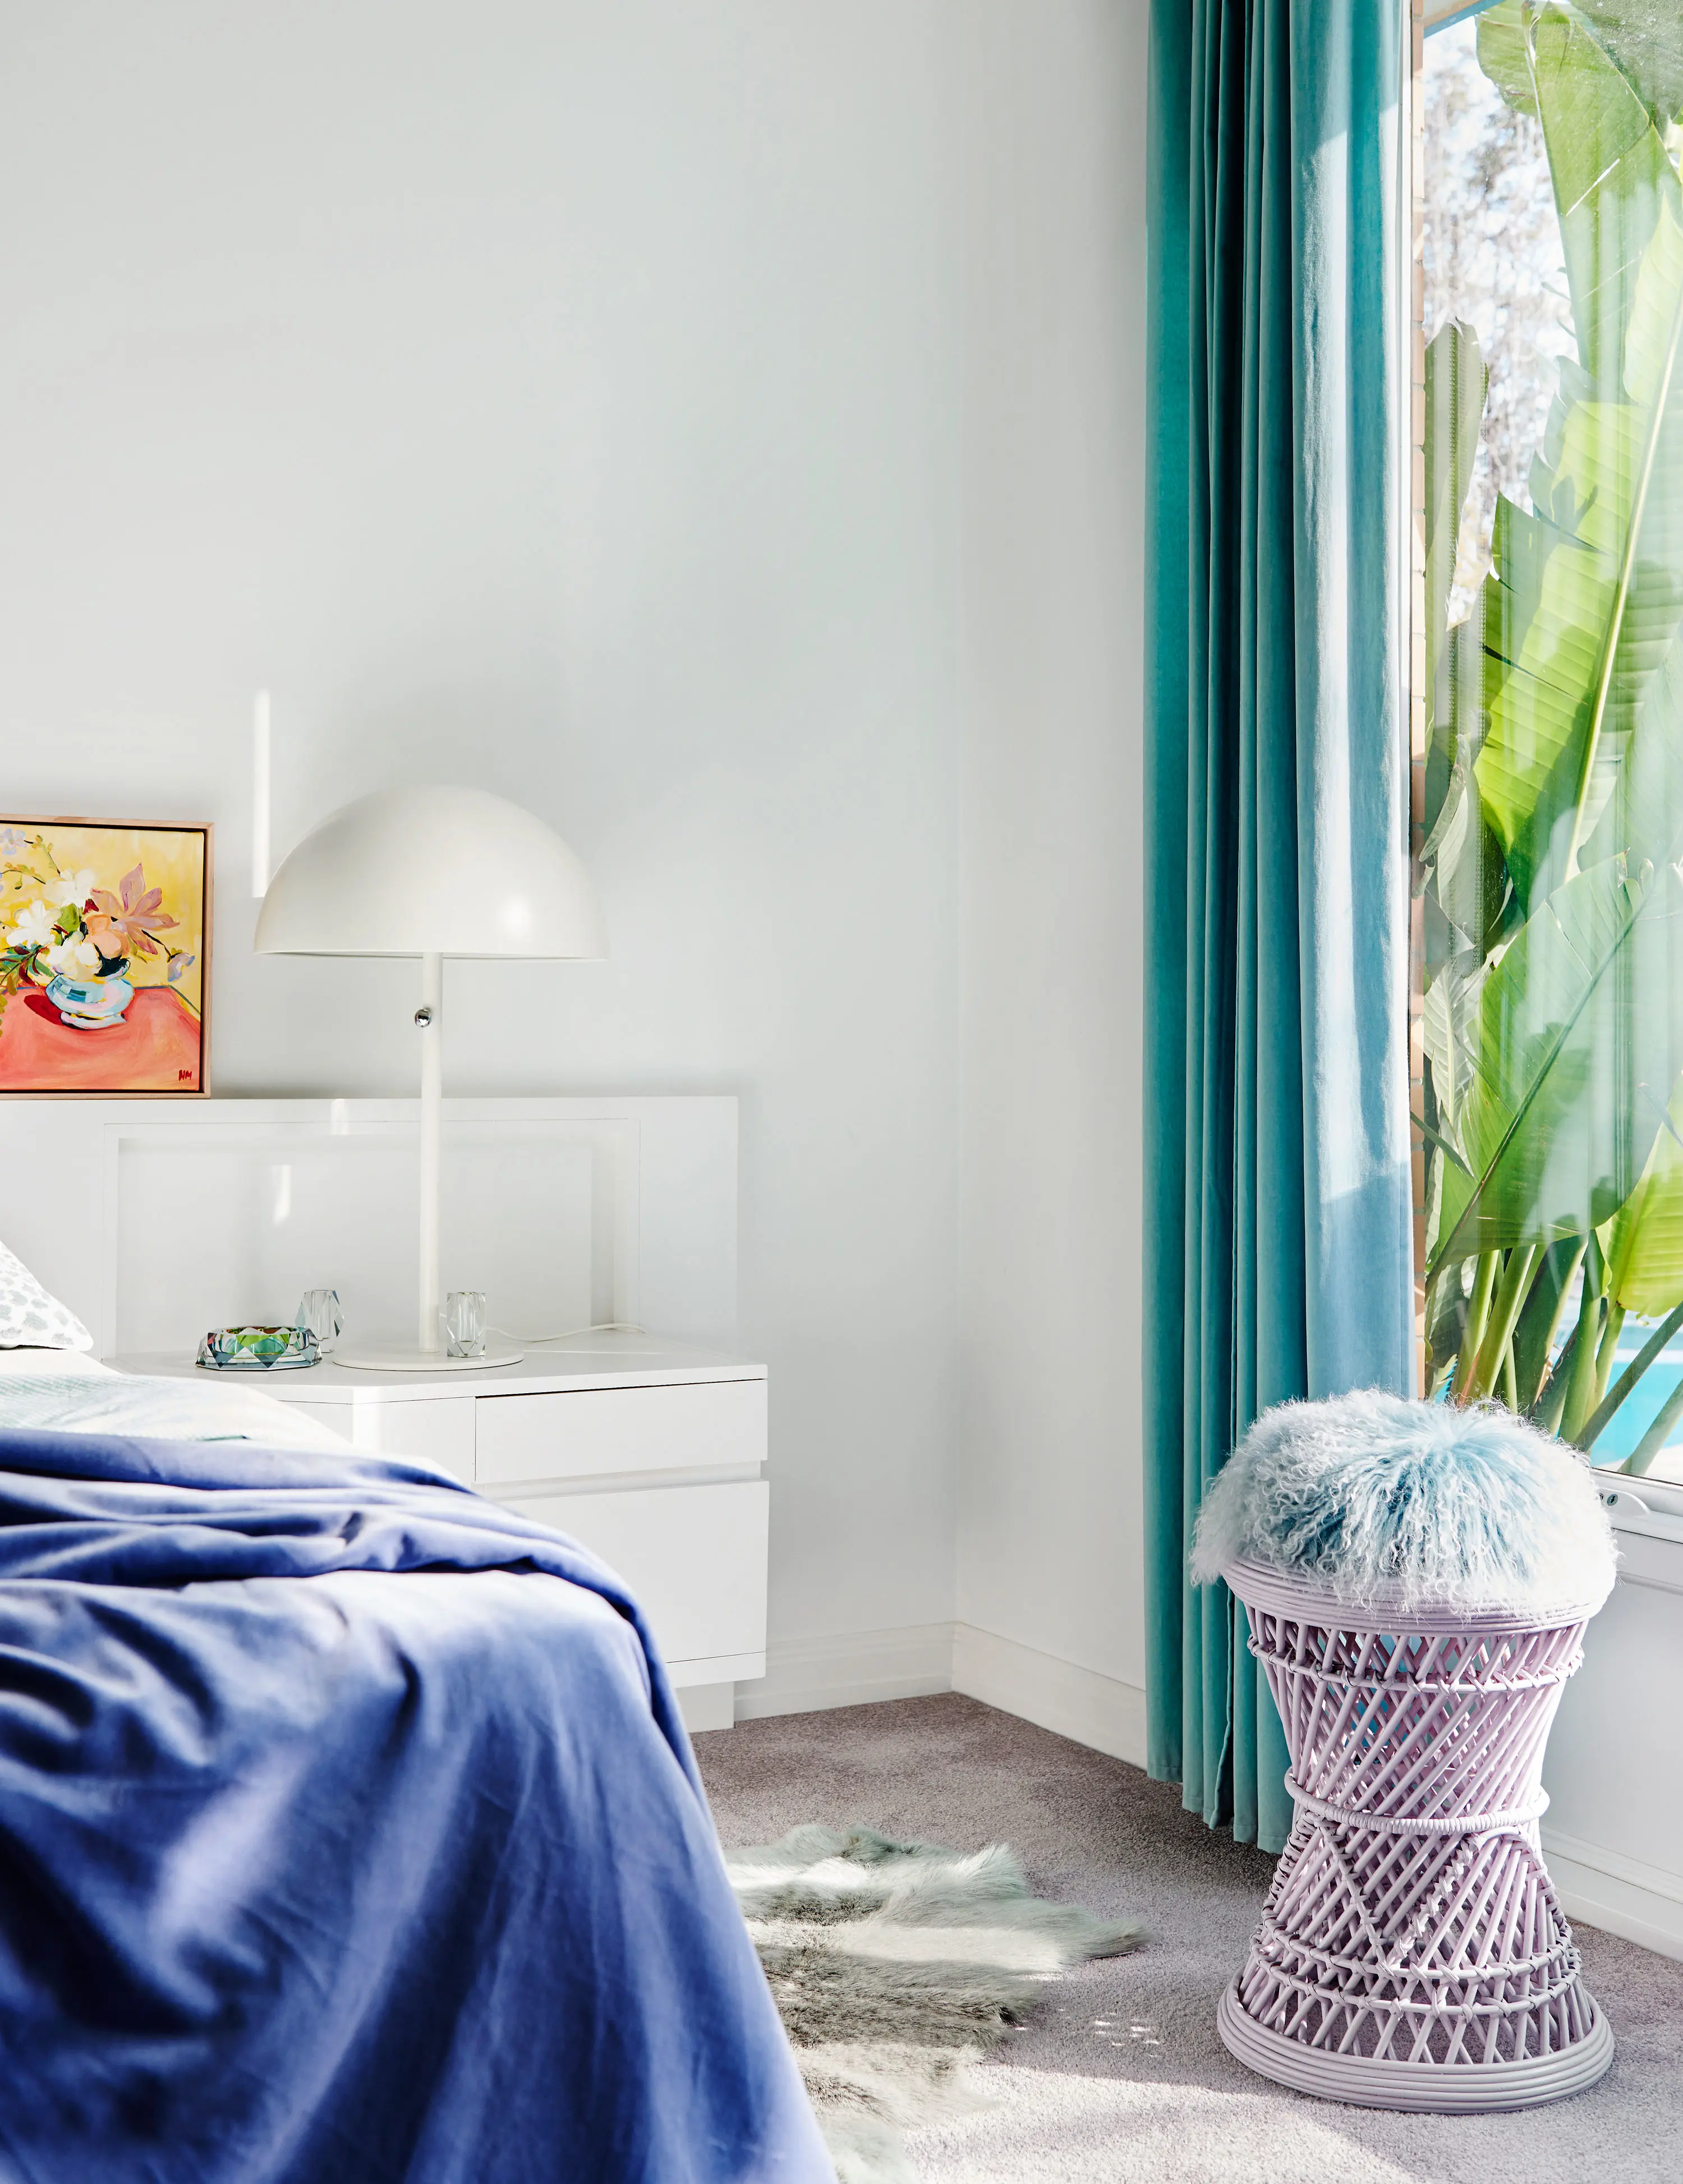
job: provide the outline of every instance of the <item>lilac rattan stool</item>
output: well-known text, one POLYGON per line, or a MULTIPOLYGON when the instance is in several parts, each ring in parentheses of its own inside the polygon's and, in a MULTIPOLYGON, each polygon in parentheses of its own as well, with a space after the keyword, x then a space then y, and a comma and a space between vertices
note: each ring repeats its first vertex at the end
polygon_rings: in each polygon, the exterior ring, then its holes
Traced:
POLYGON ((1235 2058, 1264 2076, 1304 2092, 1346 2103, 1416 2111, 1473 2112, 1524 2108, 1576 2094, 1599 2080, 1613 2059, 1612 2031, 1579 1975, 1579 1956, 1541 1858, 1538 1835, 1544 1747, 1564 1682, 1580 1664, 1584 1625, 1601 1601, 1567 1604, 1544 1620, 1527 1611, 1351 1606, 1290 1573, 1244 1560, 1223 1570, 1249 1615, 1251 1652, 1263 1666, 1285 1731, 1296 1817, 1244 1965, 1219 2004, 1220 2037, 1235 2058))

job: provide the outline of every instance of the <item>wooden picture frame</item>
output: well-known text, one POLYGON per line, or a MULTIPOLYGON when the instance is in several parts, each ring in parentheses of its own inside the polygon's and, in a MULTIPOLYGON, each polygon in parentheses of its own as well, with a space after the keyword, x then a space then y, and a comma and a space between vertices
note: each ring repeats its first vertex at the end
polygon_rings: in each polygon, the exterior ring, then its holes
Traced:
POLYGON ((209 1092, 209 1009, 213 894, 213 827, 209 822, 179 824, 75 817, 14 816, 0 812, 0 1096, 204 1098, 209 1092))

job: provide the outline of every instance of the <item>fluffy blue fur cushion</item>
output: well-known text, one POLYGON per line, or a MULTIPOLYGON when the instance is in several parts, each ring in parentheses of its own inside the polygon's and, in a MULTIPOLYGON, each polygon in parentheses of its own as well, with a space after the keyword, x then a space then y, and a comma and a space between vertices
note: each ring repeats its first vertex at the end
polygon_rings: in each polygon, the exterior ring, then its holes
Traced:
POLYGON ((1304 1574, 1343 1601, 1379 1596, 1408 1604, 1546 1609, 1562 1603, 1601 1604, 1614 1581, 1613 1535, 1588 1464, 1574 1451, 1493 1405, 1471 1408, 1413 1401, 1374 1389, 1327 1401, 1283 1404, 1262 1414, 1204 1495, 1190 1565, 1195 1583, 1209 1584, 1227 1563, 1242 1558, 1304 1574))

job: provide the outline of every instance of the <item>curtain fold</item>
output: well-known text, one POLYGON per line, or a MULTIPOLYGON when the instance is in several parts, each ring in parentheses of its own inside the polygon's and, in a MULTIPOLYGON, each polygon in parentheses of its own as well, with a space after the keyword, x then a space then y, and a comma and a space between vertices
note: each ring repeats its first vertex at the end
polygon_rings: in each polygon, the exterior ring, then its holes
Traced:
POLYGON ((1269 1695, 1246 1649, 1243 1613, 1223 1588, 1190 1589, 1184 1557, 1202 1490, 1253 1417, 1274 1401, 1371 1384, 1413 1390, 1412 1202, 1407 1112, 1407 894, 1395 451, 1400 403, 1396 294, 1402 12, 1396 0, 1154 0, 1151 27, 1149 393, 1145 1150, 1147 1665, 1150 1772, 1182 1783, 1186 1807, 1271 1849, 1290 1825, 1284 1741, 1269 1695))

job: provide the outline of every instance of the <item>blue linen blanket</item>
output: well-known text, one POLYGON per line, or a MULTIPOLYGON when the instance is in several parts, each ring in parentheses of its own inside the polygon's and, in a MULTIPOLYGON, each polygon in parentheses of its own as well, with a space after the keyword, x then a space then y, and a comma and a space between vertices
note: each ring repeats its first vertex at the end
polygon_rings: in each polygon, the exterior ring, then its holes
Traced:
POLYGON ((729 1886, 672 1692, 633 1601, 582 1548, 423 1468, 320 1450, 0 1430, 0 2179, 6 2184, 812 2184, 833 2175, 729 1886))

